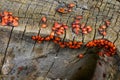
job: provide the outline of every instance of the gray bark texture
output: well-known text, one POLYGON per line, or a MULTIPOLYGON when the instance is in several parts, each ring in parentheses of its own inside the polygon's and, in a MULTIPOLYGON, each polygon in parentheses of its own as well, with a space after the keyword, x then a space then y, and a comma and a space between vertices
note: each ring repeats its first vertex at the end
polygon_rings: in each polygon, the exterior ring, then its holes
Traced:
POLYGON ((77 78, 74 74, 78 75, 78 71, 79 71, 81 79, 82 80, 120 80, 120 75, 119 71, 120 65, 120 57, 119 59, 120 53, 119 54, 120 48, 120 2, 116 0, 0 0, 0 12, 4 11, 8 11, 13 13, 13 15, 19 17, 19 26, 17 27, 3 26, 0 25, 0 67, 1 69, 0 80, 78 80, 74 78, 77 78), (115 44, 117 48, 118 52, 117 51, 118 55, 111 57, 98 58, 96 55, 92 54, 87 54, 84 58, 79 60, 76 57, 78 54, 86 52, 86 48, 76 49, 61 48, 57 45, 52 42, 44 42, 40 44, 37 43, 31 39, 31 36, 35 35, 39 35, 46 36, 50 34, 52 26, 54 21, 63 22, 70 26, 69 27, 68 31, 67 29, 65 34, 61 35, 60 37, 66 41, 72 40, 81 41, 85 44, 90 41, 95 39, 104 38, 109 40, 115 44), (83 15, 83 19, 80 21, 92 26, 93 30, 92 32, 86 35, 78 34, 80 35, 75 35, 71 30, 71 24, 74 20, 75 15, 83 15), (68 4, 69 3, 73 3, 77 5, 73 8, 73 11, 67 14, 59 14, 56 10, 58 6, 60 6, 68 4), (98 29, 100 25, 104 24, 104 20, 110 20, 111 22, 110 26, 107 29, 107 35, 103 36, 99 34, 98 29), (41 28, 41 21, 40 21, 42 16, 46 16, 48 20, 47 21, 48 28, 41 28), (94 77, 84 78, 81 77, 87 77, 89 76, 93 76, 94 77))

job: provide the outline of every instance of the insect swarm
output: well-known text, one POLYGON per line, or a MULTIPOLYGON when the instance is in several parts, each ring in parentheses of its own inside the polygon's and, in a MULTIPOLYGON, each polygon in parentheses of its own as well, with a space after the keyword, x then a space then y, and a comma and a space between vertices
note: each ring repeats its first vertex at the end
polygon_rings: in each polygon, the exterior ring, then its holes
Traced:
POLYGON ((98 30, 101 35, 106 36, 107 35, 106 31, 110 24, 110 21, 108 20, 106 20, 103 25, 99 26, 98 30))
POLYGON ((72 30, 77 36, 81 31, 81 33, 86 34, 90 33, 92 31, 92 27, 87 25, 84 23, 80 23, 81 19, 82 19, 84 18, 80 15, 79 15, 75 17, 75 19, 72 24, 72 30))
POLYGON ((97 39, 92 41, 91 41, 86 44, 86 47, 91 48, 92 47, 96 47, 103 48, 103 51, 98 53, 98 55, 103 56, 103 54, 107 55, 108 57, 112 56, 116 54, 116 49, 115 45, 111 42, 105 39, 97 39))
POLYGON ((3 26, 10 26, 17 27, 18 26, 18 22, 19 18, 18 17, 14 17, 11 12, 3 11, 5 12, 0 13, 1 23, 0 24, 3 26))
POLYGON ((72 12, 73 7, 75 7, 75 4, 73 3, 69 3, 68 5, 63 7, 59 7, 57 10, 57 12, 64 14, 66 14, 70 12, 72 12))

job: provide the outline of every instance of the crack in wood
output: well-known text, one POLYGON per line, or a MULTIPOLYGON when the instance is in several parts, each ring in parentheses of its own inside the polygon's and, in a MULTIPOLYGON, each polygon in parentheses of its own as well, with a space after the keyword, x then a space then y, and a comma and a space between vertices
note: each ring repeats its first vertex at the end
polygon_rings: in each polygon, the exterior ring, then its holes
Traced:
MULTIPOLYGON (((94 7, 91 7, 93 13, 92 14, 93 17, 96 8, 98 9, 98 15, 100 11, 99 7, 97 5, 98 5, 99 1, 95 5, 94 7), (97 7, 96 7, 97 6, 97 7), (93 9, 92 8, 93 8, 93 9)), ((88 24, 88 21, 90 17, 89 16, 91 12, 90 10, 87 18, 87 20, 85 24, 88 24)), ((84 37, 83 37, 83 42, 84 42, 84 37)), ((95 33, 96 33, 96 30, 95 30, 95 33)), ((93 40, 94 40, 94 37, 93 37, 93 40)), ((89 3, 88 3, 89 4, 89 3)), ((96 29, 96 28, 95 28, 96 29)))
MULTIPOLYGON (((43 80, 45 80, 48 75, 50 72, 56 61, 55 57, 52 63, 45 76, 45 79, 43 80)), ((59 46, 56 50, 56 54, 55 56, 56 58, 59 54, 59 52, 61 48, 59 46)), ((66 37, 66 29, 64 35, 62 42, 63 40, 63 43, 66 37)), ((67 23, 65 24, 68 24, 68 21, 71 15, 71 13, 67 20, 67 23)), ((60 19, 60 23, 62 18, 62 16, 60 19)))
MULTIPOLYGON (((71 25, 69 25, 69 19, 71 18, 72 14, 70 14, 67 20, 66 24, 69 26, 70 26, 71 32, 73 34, 75 34, 72 30, 71 25)), ((75 37, 75 36, 76 35, 73 35, 73 41, 75 37)), ((67 34, 67 30, 65 34, 66 36, 67 34)))
MULTIPOLYGON (((53 6, 54 5, 51 5, 49 10, 48 13, 49 13, 53 6)), ((54 1, 51 3, 54 4, 54 1)), ((46 14, 49 15, 51 14, 46 14)))
MULTIPOLYGON (((21 40, 22 39, 23 41, 24 34, 25 34, 28 23, 29 19, 28 19, 25 25, 25 28, 23 32, 21 40)), ((28 10, 32 2, 28 5, 28 6, 25 12, 25 14, 28 10)), ((26 14, 25 15, 26 17, 26 14)))
MULTIPOLYGON (((33 11, 33 14, 36 14, 35 13, 35 9, 39 6, 36 5, 33 11)), ((33 16, 32 14, 32 19, 33 17, 33 16)))
MULTIPOLYGON (((66 25, 68 25, 69 19, 71 16, 71 14, 70 14, 67 20, 66 25)), ((66 30, 65 29, 65 34, 63 40, 64 42, 67 34, 66 30)))
MULTIPOLYGON (((45 80, 48 75, 50 72, 55 63, 56 59, 54 57, 54 59, 47 72, 45 76, 44 75, 45 79, 43 80, 45 80)), ((55 52, 55 54, 56 52, 55 57, 57 57, 60 50, 60 49, 59 45, 55 52)))
MULTIPOLYGON (((96 19, 95 28, 95 32, 93 40, 96 38, 97 30, 97 23, 98 17, 96 15, 96 19)), ((108 2, 109 1, 107 0, 107 2, 106 2, 102 12, 103 15, 103 11, 104 12, 108 2)), ((103 21, 101 21, 101 24, 99 26, 103 23, 104 20, 105 19, 102 19, 103 21)), ((100 11, 99 11, 97 15, 99 15, 100 11)), ((101 3, 101 5, 102 5, 102 4, 101 3)))
POLYGON ((0 73, 2 73, 2 68, 5 62, 6 58, 7 52, 10 42, 12 34, 14 28, 13 26, 10 32, 10 36, 8 41, 7 46, 5 50, 4 56, 2 61, 2 65, 0 69, 0 73))
MULTIPOLYGON (((117 20, 118 20, 120 16, 118 15, 116 20, 115 21, 115 25, 114 23, 113 28, 115 26, 116 27, 117 20)), ((115 11, 115 9, 114 9, 111 19, 113 19, 115 11)), ((110 28, 116 32, 117 33, 116 29, 115 31, 111 26, 110 28)), ((113 8, 115 8, 115 4, 114 3, 113 8)), ((120 10, 120 5, 119 8, 120 10)), ((116 2, 115 1, 115 3, 116 3, 116 2)))
MULTIPOLYGON (((48 75, 50 72, 55 63, 56 59, 54 57, 53 61, 48 70, 44 77, 45 77, 44 80, 45 80, 48 75)), ((58 55, 58 53, 60 49, 59 45, 57 49, 56 48, 56 53, 55 57, 59 56, 58 55)))
MULTIPOLYGON (((98 21, 97 17, 96 15, 96 17, 95 27, 95 31, 93 39, 94 41, 97 31, 96 26, 97 28, 97 19, 98 21)), ((98 14, 97 15, 99 15, 100 9, 99 7, 97 7, 98 11, 98 14)), ((101 7, 102 3, 102 1, 100 6, 101 7)), ((94 12, 93 10, 93 14, 94 16, 94 12)), ((98 4, 97 2, 96 6, 98 4)))
MULTIPOLYGON (((44 80, 46 80, 46 78, 54 65, 55 61, 55 59, 54 57, 53 61, 50 66, 47 72, 44 76, 44 80)), ((58 52, 59 52, 60 48, 59 45, 55 52, 56 53, 55 58, 56 57, 58 52)), ((56 17, 54 16, 58 13, 56 11, 55 14, 52 16, 56 17)), ((60 20, 61 22, 61 17, 60 20)), ((49 11, 50 11, 50 10, 49 9, 49 11)), ((48 11, 48 13, 49 13, 49 12, 48 11)))
MULTIPOLYGON (((40 35, 41 27, 39 27, 42 22, 40 19, 39 23, 38 28, 39 26, 38 34, 36 35, 40 35)), ((36 40, 33 46, 33 50, 32 48, 31 54, 34 50, 37 42, 36 40)), ((40 12, 41 14, 41 11, 43 10, 43 6, 42 5, 42 9, 40 12)), ((42 18, 42 15, 41 16, 42 18)))
MULTIPOLYGON (((0 69, 0 74, 2 74, 2 69, 6 59, 8 47, 9 47, 10 42, 12 35, 12 31, 13 33, 14 26, 9 26, 13 28, 10 30, 10 35, 8 41, 7 46, 5 50, 4 56, 2 62, 0 69)), ((12 5, 11 4, 11 6, 12 6, 12 5)), ((8 10, 9 12, 9 9, 8 10)))
POLYGON ((110 19, 110 20, 113 19, 113 16, 115 12, 114 6, 115 8, 115 4, 114 3, 113 8, 114 10, 110 19))
POLYGON ((118 40, 120 32, 120 29, 119 32, 118 31, 117 36, 113 43, 114 43, 118 40))
POLYGON ((114 25, 115 26, 119 18, 119 14, 114 25))
MULTIPOLYGON (((110 7, 106 15, 108 16, 108 15, 110 11, 110 7)), ((104 37, 106 36, 102 36, 102 39, 106 38, 104 37)), ((107 7, 107 4, 106 5, 107 7)), ((107 29, 106 28, 106 30, 107 30, 107 29)))
MULTIPOLYGON (((47 12, 49 13, 53 6, 54 5, 51 5, 49 11, 47 12)), ((51 42, 48 42, 47 48, 45 49, 48 49, 48 45, 49 46, 51 42)), ((53 3, 51 4, 54 4, 54 0, 53 3)), ((51 29, 53 26, 52 24, 51 29)), ((50 14, 46 14, 48 15, 50 14)), ((47 21, 48 21, 48 20, 47 19, 47 21)), ((50 21, 51 21, 51 20, 50 19, 50 21)), ((47 23, 47 22, 46 21, 46 23, 47 23)))
MULTIPOLYGON (((23 5, 24 4, 21 4, 18 10, 18 15, 20 15, 20 10, 23 5)), ((19 18, 20 18, 20 17, 19 16, 19 18)))

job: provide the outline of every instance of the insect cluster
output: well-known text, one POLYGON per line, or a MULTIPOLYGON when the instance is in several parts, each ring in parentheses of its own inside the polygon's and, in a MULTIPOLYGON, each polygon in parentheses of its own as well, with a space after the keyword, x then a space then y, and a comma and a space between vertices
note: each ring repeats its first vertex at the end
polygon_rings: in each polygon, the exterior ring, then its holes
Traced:
POLYGON ((64 42, 66 41, 63 42, 60 37, 56 37, 52 35, 52 32, 51 35, 50 35, 46 37, 36 36, 32 36, 32 40, 34 40, 38 42, 39 43, 43 42, 44 41, 52 41, 56 44, 57 44, 62 48, 68 47, 69 48, 73 49, 77 49, 81 47, 83 43, 81 42, 74 41, 64 42))
MULTIPOLYGON (((39 43, 43 42, 44 41, 52 41, 56 44, 58 44, 61 48, 65 48, 67 47, 73 49, 77 49, 82 48, 80 47, 84 44, 82 42, 78 41, 64 41, 58 36, 65 33, 65 30, 69 29, 68 28, 68 26, 66 24, 57 22, 54 22, 54 26, 53 24, 52 30, 50 34, 51 35, 49 35, 45 37, 39 36, 41 35, 33 36, 32 35, 32 40, 37 41, 39 43)), ((96 53, 100 56, 104 56, 104 54, 108 56, 112 56, 116 53, 116 49, 115 45, 111 42, 105 39, 98 39, 91 41, 86 44, 86 47, 89 48, 95 47, 102 48, 102 51, 98 53, 96 53)), ((92 27, 90 26, 88 26, 84 23, 80 23, 80 21, 83 17, 81 15, 77 15, 79 16, 76 16, 74 22, 72 24, 72 30, 75 34, 79 34, 81 30, 81 33, 86 34, 90 33, 92 31, 92 27)), ((0 13, 1 25, 4 26, 11 26, 15 27, 18 26, 18 17, 14 17, 11 12, 3 11, 5 12, 0 13)), ((104 24, 105 25, 100 26, 98 30, 99 30, 100 34, 104 35, 105 37, 106 33, 107 32, 105 32, 107 28, 110 24, 110 22, 106 20, 104 24)), ((47 26, 47 19, 45 16, 41 18, 42 24, 41 28, 46 28, 47 26)), ((75 6, 72 2, 71 4, 68 4, 67 9, 71 9, 75 6)), ((80 53, 79 58, 83 58, 84 54, 81 54, 80 53)), ((64 10, 62 11, 58 9, 59 12, 64 13, 64 10)))
MULTIPOLYGON (((56 21, 55 23, 54 21, 54 24, 52 28, 52 32, 50 33, 51 34, 45 37, 43 37, 39 35, 35 36, 32 36, 32 40, 37 41, 39 43, 43 42, 44 41, 50 41, 54 42, 54 43, 59 45, 61 48, 65 48, 67 47, 73 49, 77 49, 82 48, 80 47, 84 44, 82 42, 72 41, 67 42, 60 40, 62 39, 58 36, 63 34, 65 33, 65 29, 66 31, 69 27, 66 24, 62 23, 60 23, 56 21)), ((92 41, 91 41, 86 44, 87 49, 88 48, 97 47, 102 48, 101 52, 97 53, 100 56, 105 56, 103 55, 112 56, 116 53, 116 49, 115 45, 111 42, 105 39, 97 39, 92 41)), ((92 27, 90 26, 88 26, 84 23, 80 23, 80 20, 84 18, 80 15, 79 15, 75 17, 75 19, 72 24, 72 31, 76 34, 78 35, 80 32, 84 34, 87 34, 91 32, 92 31, 92 27)), ((108 21, 106 21, 105 24, 100 27, 98 27, 104 31, 100 31, 103 32, 104 32, 106 28, 110 25, 110 22, 108 21)), ((47 19, 46 17, 42 17, 42 19, 41 19, 43 24, 47 25, 46 23, 47 19)), ((84 57, 84 54, 78 54, 80 55, 77 57, 82 58, 84 57)), ((41 28, 46 28, 46 25, 45 27, 41 26, 43 27, 41 28)), ((100 34, 104 35, 106 34, 102 33, 100 34)))
POLYGON ((88 26, 84 23, 81 24, 80 21, 83 17, 80 15, 78 17, 77 15, 73 23, 72 24, 72 31, 76 34, 78 35, 80 32, 80 30, 83 34, 87 34, 91 32, 92 31, 92 27, 90 26, 88 26))
POLYGON ((61 7, 57 9, 57 12, 64 14, 66 14, 72 11, 73 7, 75 7, 75 4, 73 3, 68 4, 67 6, 61 7))
POLYGON ((3 13, 0 13, 1 25, 4 26, 8 26, 6 25, 10 26, 14 26, 14 27, 18 26, 18 17, 14 17, 11 12, 4 11, 3 13))
POLYGON ((92 41, 91 41, 86 44, 86 47, 90 48, 95 47, 102 48, 103 51, 99 52, 98 55, 103 56, 104 56, 104 54, 108 56, 111 56, 115 55, 116 51, 116 49, 115 45, 111 42, 105 39, 97 39, 92 41))
POLYGON ((106 36, 107 35, 106 30, 110 24, 110 21, 106 20, 104 24, 105 25, 101 25, 98 30, 99 30, 99 33, 104 36, 106 36))
MULTIPOLYGON (((63 41, 62 41, 60 37, 58 37, 59 35, 64 34, 65 30, 69 28, 68 27, 67 25, 62 23, 54 22, 54 24, 52 28, 52 31, 49 36, 43 37, 39 35, 35 36, 32 36, 32 40, 37 41, 39 43, 43 42, 44 41, 52 41, 56 44, 57 44, 62 48, 69 47, 67 48, 75 49, 82 48, 80 47, 84 44, 82 42, 72 41, 67 42, 63 41)), ((104 54, 108 56, 112 56, 116 53, 116 49, 115 45, 111 42, 105 39, 98 39, 91 41, 86 44, 87 49, 88 48, 97 47, 102 48, 102 51, 98 53, 96 53, 100 56, 104 56, 104 54)), ((82 19, 82 16, 78 16, 74 19, 76 20, 72 23, 72 28, 75 33, 78 34, 79 34, 79 30, 81 29, 82 33, 85 34, 86 34, 92 31, 92 28, 89 26, 85 26, 84 22, 83 24, 80 24, 80 19, 82 19)), ((42 17, 42 22, 45 23, 46 23, 47 20, 46 17, 42 17)), ((80 54, 79 57, 79 58, 83 58, 84 56, 84 54, 80 54)), ((110 24, 106 23, 105 26, 107 26, 110 24)), ((105 29, 103 25, 101 28, 105 29)), ((44 28, 46 27, 41 27, 44 28)))
POLYGON ((57 36, 58 35, 64 34, 66 29, 68 29, 68 26, 67 25, 62 23, 63 24, 57 23, 59 22, 54 22, 54 24, 52 28, 52 32, 53 30, 57 36))

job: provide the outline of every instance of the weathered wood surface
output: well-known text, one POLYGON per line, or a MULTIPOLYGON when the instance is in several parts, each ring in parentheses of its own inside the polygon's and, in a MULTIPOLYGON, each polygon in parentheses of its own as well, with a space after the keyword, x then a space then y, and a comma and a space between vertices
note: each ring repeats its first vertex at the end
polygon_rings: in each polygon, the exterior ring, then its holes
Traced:
MULTIPOLYGON (((82 15, 85 17, 82 21, 92 26, 93 30, 90 34, 86 35, 79 34, 81 35, 78 36, 74 35, 75 34, 71 32, 71 27, 70 29, 66 31, 65 35, 61 36, 62 40, 66 34, 65 40, 73 40, 74 36, 75 36, 75 40, 84 42, 84 44, 89 41, 95 39, 101 38, 105 38, 113 42, 114 42, 118 49, 119 51, 120 49, 120 2, 119 2, 115 0, 1 0, 0 3, 0 12, 3 11, 8 11, 13 12, 13 15, 17 16, 20 18, 18 27, 13 28, 9 26, 0 26, 0 49, 1 57, 0 59, 5 58, 4 64, 2 69, 3 69, 5 74, 9 74, 9 76, 4 75, 7 78, 15 78, 15 80, 19 79, 22 80, 40 80, 40 78, 44 77, 55 78, 53 79, 62 78, 69 78, 71 77, 67 75, 69 71, 71 67, 67 66, 71 60, 73 60, 79 53, 83 53, 86 49, 73 50, 68 48, 64 49, 59 48, 59 46, 54 44, 51 42, 45 42, 41 44, 37 44, 37 43, 31 40, 31 36, 37 34, 45 36, 49 34, 54 21, 57 21, 67 23, 69 26, 73 20, 74 16, 78 15, 82 15), (56 8, 60 5, 64 5, 73 1, 76 5, 72 12, 68 14, 65 14, 61 15, 56 12, 56 8), (103 24, 103 21, 108 19, 112 22, 110 26, 107 30, 107 36, 104 37, 99 34, 97 28, 98 30, 99 25, 103 24), (48 27, 49 28, 43 29, 40 27, 41 23, 40 20, 43 15, 47 16, 48 22, 47 21, 48 27), (24 70, 20 72, 18 72, 18 67, 19 67, 23 65, 24 69, 24 70)), ((103 64, 106 64, 104 68, 99 68, 101 69, 103 73, 105 68, 108 79, 113 80, 115 73, 116 75, 116 70, 113 65, 114 61, 113 59, 111 63, 112 67, 108 64, 103 62, 103 64), (107 68, 110 67, 110 69, 107 68)), ((81 66, 87 66, 89 58, 94 58, 89 56, 92 56, 90 55, 75 65, 71 66, 74 67, 78 65, 81 66)), ((97 72, 100 69, 96 69, 96 74, 99 76, 97 72)), ((105 80, 102 78, 100 78, 100 80, 105 80)), ((94 79, 97 76, 95 75, 94 79)), ((120 79, 119 77, 118 80, 120 79)))

